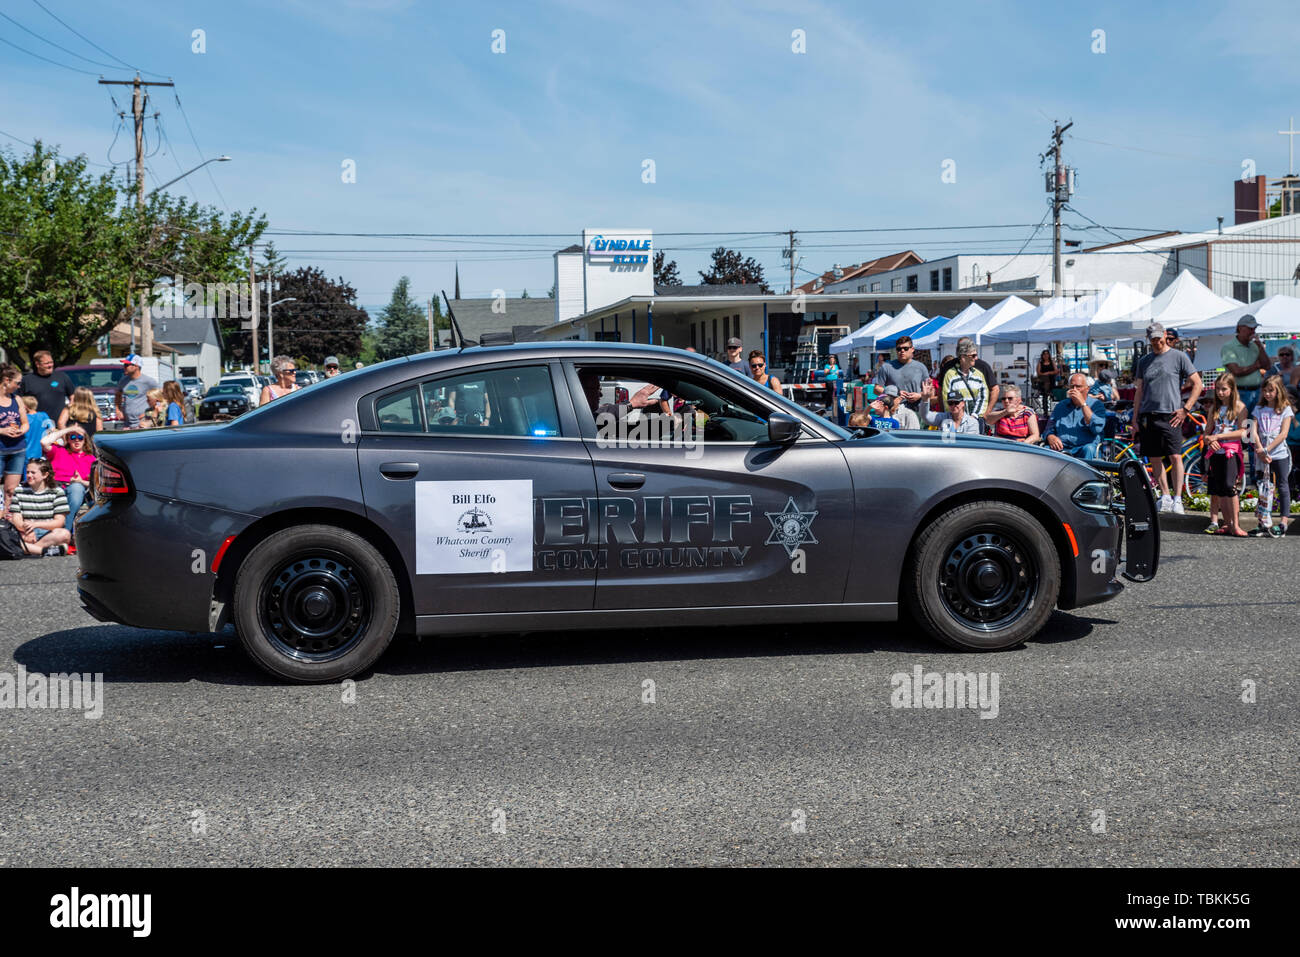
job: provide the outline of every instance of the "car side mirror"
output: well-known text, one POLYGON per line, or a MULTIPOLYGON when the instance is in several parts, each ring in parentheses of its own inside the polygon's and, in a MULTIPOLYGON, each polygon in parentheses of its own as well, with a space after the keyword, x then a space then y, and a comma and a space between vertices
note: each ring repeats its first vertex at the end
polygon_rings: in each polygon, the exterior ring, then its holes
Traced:
POLYGON ((777 412, 771 414, 768 420, 768 436, 770 441, 783 444, 795 441, 801 433, 802 425, 798 418, 790 414, 777 412))

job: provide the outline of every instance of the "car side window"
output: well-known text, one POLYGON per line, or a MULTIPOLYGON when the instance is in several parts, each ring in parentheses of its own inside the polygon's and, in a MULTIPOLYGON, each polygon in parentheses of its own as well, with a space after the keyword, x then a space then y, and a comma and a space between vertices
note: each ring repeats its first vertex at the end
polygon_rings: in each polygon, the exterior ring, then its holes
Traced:
POLYGON ((593 417, 598 438, 651 444, 677 444, 684 438, 706 442, 758 442, 768 440, 767 422, 770 410, 743 392, 704 375, 665 368, 640 368, 580 363, 577 374, 587 409, 593 417))
POLYGON ((412 386, 395 393, 390 393, 376 400, 375 417, 381 431, 392 432, 424 432, 424 423, 420 416, 419 393, 418 387, 412 386))
POLYGON ((375 418, 381 431, 424 431, 435 435, 553 437, 560 435, 559 419, 549 367, 542 365, 481 370, 430 379, 385 395, 375 401, 375 418))

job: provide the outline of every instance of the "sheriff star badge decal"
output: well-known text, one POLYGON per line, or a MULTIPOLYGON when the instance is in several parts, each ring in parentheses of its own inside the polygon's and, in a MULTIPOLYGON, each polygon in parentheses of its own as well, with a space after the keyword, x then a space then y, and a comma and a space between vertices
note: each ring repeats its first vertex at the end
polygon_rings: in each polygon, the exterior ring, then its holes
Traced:
POLYGON ((779 544, 785 548, 789 557, 793 558, 795 552, 802 544, 819 544, 811 529, 812 522, 818 514, 818 510, 802 511, 796 505, 794 499, 790 497, 784 509, 779 512, 764 512, 772 524, 772 530, 765 544, 779 544))

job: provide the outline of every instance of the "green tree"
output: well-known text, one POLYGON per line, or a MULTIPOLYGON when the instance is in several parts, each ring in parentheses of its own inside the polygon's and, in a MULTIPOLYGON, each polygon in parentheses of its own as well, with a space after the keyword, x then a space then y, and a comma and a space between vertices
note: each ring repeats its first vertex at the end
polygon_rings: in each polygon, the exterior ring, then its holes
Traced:
POLYGON ((675 261, 666 261, 665 253, 661 251, 656 251, 653 259, 654 285, 681 286, 682 282, 678 273, 678 267, 675 261))
POLYGON ((237 281, 245 268, 242 251, 265 230, 265 220, 252 212, 223 218, 217 211, 161 193, 150 194, 141 210, 136 208, 134 192, 117 187, 108 173, 96 176, 88 172, 85 156, 66 158, 38 141, 30 154, 21 157, 0 149, 0 345, 10 356, 30 358, 34 350, 50 349, 57 363, 70 363, 116 324, 125 320, 160 279, 203 283, 237 281))
POLYGON ((393 289, 389 304, 380 311, 375 347, 375 360, 380 361, 428 351, 428 322, 424 310, 410 295, 410 277, 402 276, 393 289))
MULTIPOLYGON (((280 276, 276 293, 277 299, 293 298, 274 309, 274 334, 277 353, 304 358, 312 364, 319 364, 328 355, 358 355, 362 348, 362 339, 369 322, 368 313, 356 305, 356 290, 342 278, 330 280, 320 268, 304 266, 280 276)), ((246 340, 251 340, 251 333, 236 333, 246 340)))
POLYGON ((763 292, 770 291, 765 283, 762 266, 751 257, 742 259, 741 253, 718 246, 712 253, 712 265, 709 272, 699 271, 702 282, 706 284, 759 284, 763 292))
POLYGON ((264 249, 262 261, 257 265, 257 274, 275 278, 281 277, 288 272, 288 262, 276 249, 273 241, 268 241, 264 249))

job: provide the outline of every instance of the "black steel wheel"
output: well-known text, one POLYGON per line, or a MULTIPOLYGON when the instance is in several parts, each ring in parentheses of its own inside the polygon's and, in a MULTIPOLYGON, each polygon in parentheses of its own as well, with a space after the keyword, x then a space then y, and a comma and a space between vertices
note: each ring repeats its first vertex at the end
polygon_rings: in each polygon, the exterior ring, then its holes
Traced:
POLYGON ((1037 633, 1055 608, 1061 581, 1060 561, 1050 536, 1039 521, 1023 509, 1002 501, 967 503, 941 515, 922 532, 914 547, 914 563, 910 577, 911 612, 932 636, 951 646, 972 650, 996 650, 1017 645, 1037 633))
POLYGON ((994 632, 1015 624, 1037 597, 1040 571, 1032 552, 1014 535, 1001 526, 994 525, 973 530, 951 545, 941 565, 938 586, 940 596, 948 613, 967 627, 986 632, 994 632))
POLYGON ((381 554, 359 535, 338 528, 314 525, 278 531, 254 548, 241 565, 236 580, 234 617, 243 647, 258 664, 276 676, 302 682, 332 681, 354 676, 372 664, 387 647, 396 629, 401 600, 393 574, 381 554))

